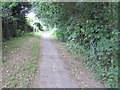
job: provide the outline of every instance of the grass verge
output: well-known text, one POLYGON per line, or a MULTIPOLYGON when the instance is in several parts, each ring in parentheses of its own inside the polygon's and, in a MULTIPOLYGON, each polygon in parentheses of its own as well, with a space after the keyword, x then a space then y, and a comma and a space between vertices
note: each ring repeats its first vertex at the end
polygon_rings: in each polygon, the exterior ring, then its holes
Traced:
MULTIPOLYGON (((40 46, 39 44, 40 36, 38 33, 28 33, 22 37, 18 38, 14 38, 9 41, 4 43, 4 52, 5 56, 3 57, 7 57, 8 62, 7 59, 3 64, 4 68, 4 70, 3 71, 6 79, 3 87, 12 88, 31 88, 31 86, 32 80, 33 80, 36 73, 37 68, 37 64, 39 56, 39 52, 40 46), (14 60, 9 62, 9 57, 8 59, 9 56, 10 58, 12 54, 11 52, 15 52, 14 53, 17 58, 17 55, 19 59, 18 63, 16 60, 14 60), (21 56, 18 55, 18 51, 19 52, 23 53, 21 54, 26 54, 26 55, 27 56, 26 57, 21 55, 21 56), (20 47, 26 43, 28 43, 28 46, 24 47, 26 48, 22 48, 20 47), (33 41, 31 41, 31 43, 26 42, 29 40, 30 42, 31 38, 29 37, 34 37, 33 41), (28 56, 27 58, 28 54, 27 55, 26 52, 27 49, 29 51, 27 51, 29 54, 29 59, 28 56), (22 52, 20 51, 24 51, 25 52, 22 52), (19 50, 16 49, 19 48, 19 50), (17 53, 15 53, 16 51, 17 53), (11 54, 9 54, 10 52, 11 54), (10 63, 11 62, 11 65, 10 63)), ((13 57, 12 58, 16 59, 15 58, 15 57, 13 57)))
MULTIPOLYGON (((21 71, 23 72, 21 73, 26 80, 28 80, 28 79, 32 81, 32 80, 36 73, 37 69, 37 64, 40 53, 39 52, 40 46, 39 48, 39 43, 40 37, 36 37, 38 38, 34 41, 33 40, 33 44, 31 50, 31 56, 33 56, 29 59, 27 61, 26 65, 24 65, 24 66, 21 71)), ((25 83, 21 86, 27 88, 31 88, 31 85, 30 84, 32 83, 24 82, 25 83)))
MULTIPOLYGON (((11 38, 10 40, 2 42, 2 54, 5 56, 9 55, 9 54, 14 52, 18 49, 20 49, 18 48, 22 45, 20 44, 28 40, 34 33, 35 32, 30 32, 32 33, 27 33, 25 34, 21 37, 11 38)), ((3 60, 3 62, 5 61, 7 60, 3 60)))

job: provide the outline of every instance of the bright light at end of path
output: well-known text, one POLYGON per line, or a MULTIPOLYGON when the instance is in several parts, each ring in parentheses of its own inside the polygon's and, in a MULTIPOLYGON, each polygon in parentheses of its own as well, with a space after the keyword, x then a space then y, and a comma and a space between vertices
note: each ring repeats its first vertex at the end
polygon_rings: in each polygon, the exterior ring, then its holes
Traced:
POLYGON ((36 15, 32 12, 30 12, 27 16, 27 17, 32 18, 36 17, 34 16, 36 15))
POLYGON ((47 39, 48 38, 50 37, 50 32, 42 32, 42 36, 47 39))

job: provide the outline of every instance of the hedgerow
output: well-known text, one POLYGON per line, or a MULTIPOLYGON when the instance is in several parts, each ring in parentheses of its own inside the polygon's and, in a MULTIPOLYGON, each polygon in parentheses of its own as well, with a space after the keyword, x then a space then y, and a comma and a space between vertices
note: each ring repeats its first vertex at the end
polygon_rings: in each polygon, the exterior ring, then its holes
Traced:
POLYGON ((41 21, 45 22, 46 26, 51 27, 56 27, 55 33, 58 39, 58 40, 67 42, 67 46, 70 51, 79 54, 77 55, 81 54, 84 58, 83 58, 85 66, 90 67, 98 72, 99 73, 94 76, 98 79, 102 80, 102 82, 105 82, 105 86, 110 88, 114 88, 118 87, 118 54, 119 56, 118 49, 119 42, 118 39, 118 33, 119 35, 118 28, 118 3, 103 2, 99 3, 95 2, 88 3, 78 2, 74 3, 66 2, 68 3, 63 2, 59 3, 53 2, 55 3, 34 3, 34 10, 38 17, 41 21))

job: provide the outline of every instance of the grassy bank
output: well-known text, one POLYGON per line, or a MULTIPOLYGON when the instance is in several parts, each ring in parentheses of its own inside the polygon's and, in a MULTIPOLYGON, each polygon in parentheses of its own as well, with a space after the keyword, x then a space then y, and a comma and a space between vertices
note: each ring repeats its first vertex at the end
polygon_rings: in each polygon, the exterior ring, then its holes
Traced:
POLYGON ((39 54, 40 46, 40 35, 39 35, 35 33, 28 33, 26 34, 22 37, 18 38, 14 38, 9 41, 4 42, 3 45, 3 63, 4 61, 3 66, 4 66, 3 75, 4 76, 3 79, 4 86, 2 87, 15 88, 30 88, 31 86, 32 80, 33 80, 36 73, 37 67, 37 63, 40 53, 39 54))
POLYGON ((32 33, 27 33, 25 34, 21 37, 12 38, 9 40, 2 42, 2 52, 4 56, 6 55, 10 55, 8 54, 12 53, 18 49, 20 49, 18 48, 22 45, 20 44, 28 40, 30 36, 31 38, 31 36, 35 34, 32 32, 32 33))

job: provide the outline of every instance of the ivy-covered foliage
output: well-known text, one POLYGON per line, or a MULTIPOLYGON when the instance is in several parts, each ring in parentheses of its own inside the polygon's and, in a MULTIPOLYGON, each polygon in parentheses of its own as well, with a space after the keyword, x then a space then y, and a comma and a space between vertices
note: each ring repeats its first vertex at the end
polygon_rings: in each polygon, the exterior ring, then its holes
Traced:
POLYGON ((33 7, 35 12, 40 20, 45 22, 47 27, 55 27, 57 28, 55 32, 56 35, 59 40, 67 42, 67 46, 69 50, 73 52, 79 54, 77 55, 82 54, 84 58, 83 59, 86 66, 91 67, 99 73, 94 76, 98 79, 102 79, 105 83, 106 87, 113 88, 118 87, 118 54, 119 56, 118 49, 119 42, 118 39, 118 3, 109 3, 105 2, 97 3, 83 3, 79 2, 73 3, 62 3, 64 2, 59 3, 53 2, 55 3, 47 3, 43 2, 41 3, 34 3, 33 7))
POLYGON ((2 27, 3 35, 2 33, 3 37, 3 40, 7 40, 13 37, 18 37, 22 35, 23 33, 27 32, 32 31, 32 27, 29 25, 28 24, 26 20, 26 14, 30 11, 31 7, 31 4, 27 2, 22 3, 24 2, 2 2, 2 27))

